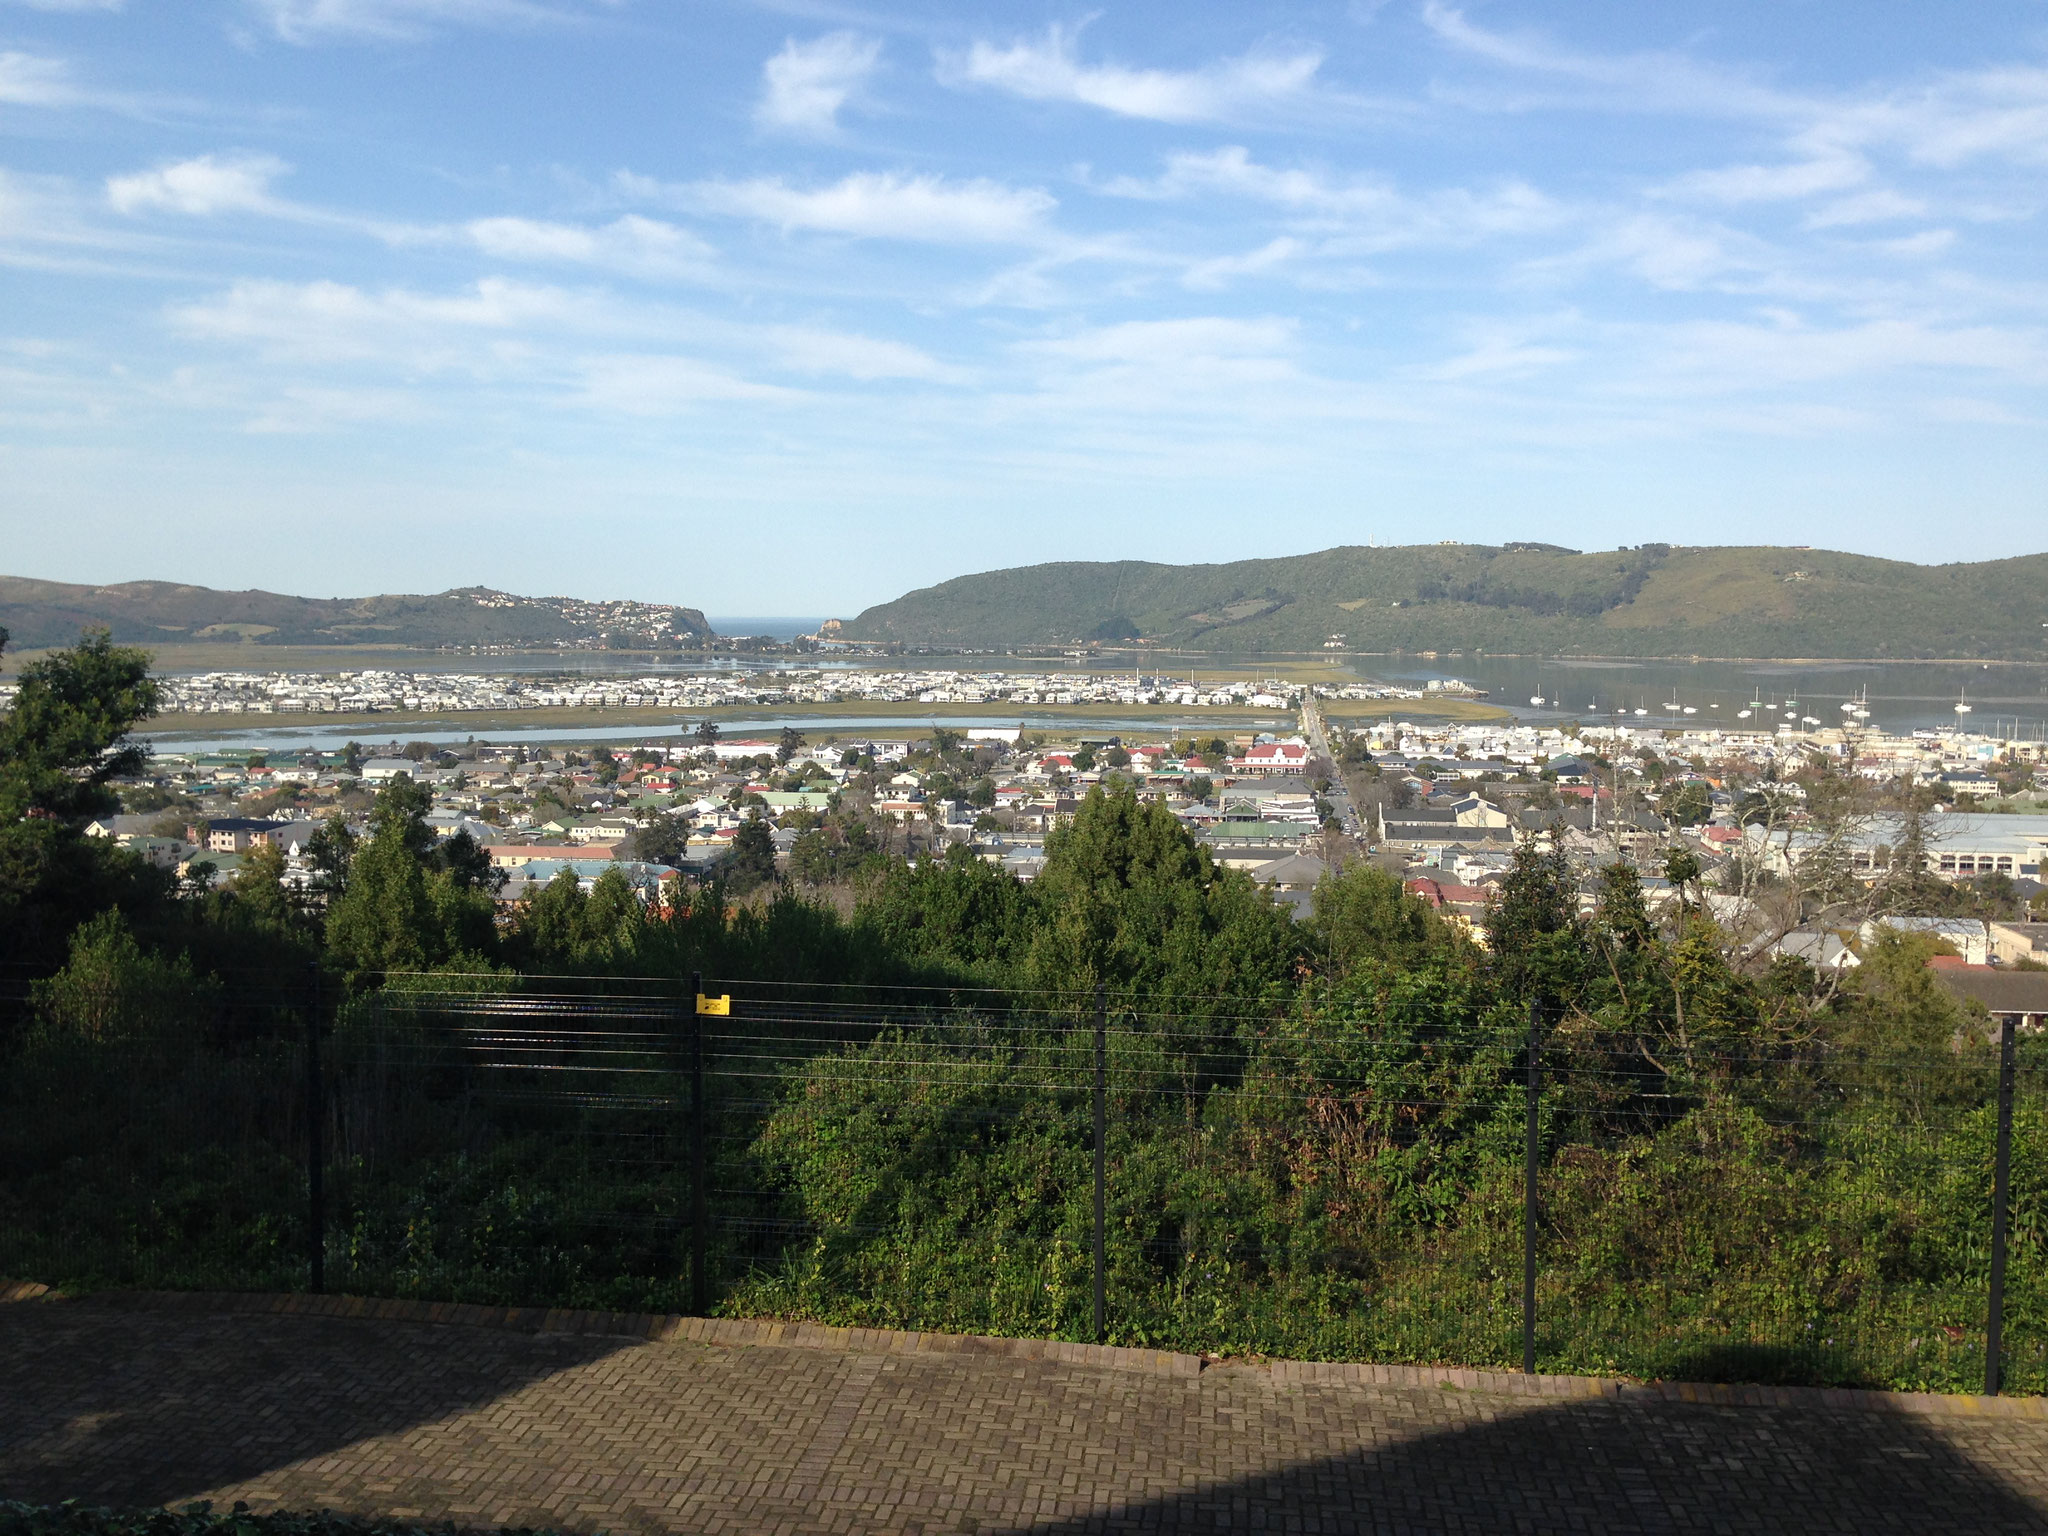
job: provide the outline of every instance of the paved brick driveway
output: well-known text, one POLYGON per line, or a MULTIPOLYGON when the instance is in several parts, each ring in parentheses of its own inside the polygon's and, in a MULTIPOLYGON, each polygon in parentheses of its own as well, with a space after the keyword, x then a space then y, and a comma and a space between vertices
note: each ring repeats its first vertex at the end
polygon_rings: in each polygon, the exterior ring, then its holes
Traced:
POLYGON ((246 1499, 253 1504, 632 1532, 992 1531, 1615 1532, 2048 1532, 2048 1420, 1821 1406, 1737 1407, 1622 1398, 1547 1401, 1466 1391, 1287 1382, 1254 1367, 1221 1367, 1183 1378, 1016 1359, 668 1343, 334 1318, 167 1312, 51 1302, 0 1306, 0 1496, 135 1503, 246 1499))

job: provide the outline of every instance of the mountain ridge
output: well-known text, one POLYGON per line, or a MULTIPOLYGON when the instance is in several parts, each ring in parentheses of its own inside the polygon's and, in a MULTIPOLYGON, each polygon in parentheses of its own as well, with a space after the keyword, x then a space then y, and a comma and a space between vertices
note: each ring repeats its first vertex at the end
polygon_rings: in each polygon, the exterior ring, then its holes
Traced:
POLYGON ((865 610, 839 630, 840 637, 925 647, 1109 643, 1239 652, 1476 650, 1551 655, 1837 657, 1878 660, 1949 658, 2048 661, 2048 554, 1935 566, 1801 547, 1644 545, 1592 553, 1521 541, 1501 546, 1450 543, 1385 547, 1343 546, 1303 555, 1185 566, 1136 561, 1058 562, 961 576, 865 610))
POLYGON ((256 589, 226 591, 182 583, 149 580, 91 586, 0 575, 0 629, 8 630, 10 648, 28 649, 73 643, 86 627, 106 626, 121 644, 218 643, 222 645, 375 645, 412 648, 482 645, 586 648, 616 640, 641 648, 672 648, 715 637, 701 610, 672 604, 524 597, 477 585, 433 594, 384 594, 361 598, 305 598, 256 589))

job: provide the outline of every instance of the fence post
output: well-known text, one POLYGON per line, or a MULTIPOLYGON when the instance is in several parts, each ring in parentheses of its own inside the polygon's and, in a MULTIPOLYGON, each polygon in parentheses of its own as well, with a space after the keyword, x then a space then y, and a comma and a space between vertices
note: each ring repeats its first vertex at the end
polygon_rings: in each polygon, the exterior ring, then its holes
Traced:
POLYGON ((315 1295, 325 1293, 324 1095, 320 1051, 323 1000, 320 969, 317 961, 311 969, 310 1002, 307 1015, 305 1084, 307 1124, 308 1252, 308 1290, 315 1295))
POLYGON ((2015 1017, 2009 1013, 2001 1019, 2000 1058, 1995 1149, 1991 1255, 1984 1390, 1986 1395, 1999 1395, 2002 1386, 2003 1316, 2007 1245, 2010 1157, 2015 1071, 2015 1017))
POLYGON ((1104 987, 1098 983, 1095 994, 1095 1041, 1093 1087, 1093 1164, 1094 1186, 1093 1219, 1093 1337, 1098 1344, 1105 1340, 1105 1267, 1106 1105, 1106 1007, 1104 987))
POLYGON ((708 1314, 707 1235, 707 1204, 705 1182, 705 1114, 703 1068, 703 1025, 700 1007, 703 994, 701 973, 693 972, 691 980, 690 1022, 690 1072, 691 1260, 692 1312, 699 1317, 708 1314))
POLYGON ((1539 1153, 1539 1103, 1541 1088, 1541 1002, 1532 999, 1529 1014, 1526 1087, 1523 1287, 1522 1304, 1522 1367, 1525 1374, 1535 1373, 1536 1281, 1539 1153))

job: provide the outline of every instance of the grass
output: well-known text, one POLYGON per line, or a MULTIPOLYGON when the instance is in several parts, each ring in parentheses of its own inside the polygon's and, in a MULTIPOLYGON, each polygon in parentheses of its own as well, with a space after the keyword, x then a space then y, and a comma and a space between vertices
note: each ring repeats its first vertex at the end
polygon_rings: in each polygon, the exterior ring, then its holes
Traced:
POLYGON ((1482 722, 1511 719, 1510 711, 1500 706, 1469 700, 1339 700, 1323 700, 1322 711, 1327 719, 1343 722, 1391 720, 1482 722))

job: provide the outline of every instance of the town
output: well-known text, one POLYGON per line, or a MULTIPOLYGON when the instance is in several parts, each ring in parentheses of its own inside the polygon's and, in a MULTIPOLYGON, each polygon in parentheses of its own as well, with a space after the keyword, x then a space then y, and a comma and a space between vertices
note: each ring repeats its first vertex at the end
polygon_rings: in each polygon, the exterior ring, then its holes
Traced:
MULTIPOLYGON (((164 709, 170 713, 255 714, 502 711, 571 708, 713 709, 740 706, 816 705, 847 702, 1069 705, 1118 704, 1286 709, 1296 694, 1278 684, 1222 683, 1147 673, 1126 677, 1090 672, 1031 674, 947 669, 892 671, 794 669, 723 676, 704 673, 603 676, 560 674, 529 676, 369 670, 329 674, 297 672, 212 672, 164 679, 164 709)), ((1344 698, 1421 698, 1439 690, 1361 684, 1343 691, 1344 698)))
MULTIPOLYGON (((1952 730, 1886 734, 1845 708, 1839 725, 1791 715, 1774 727, 1359 718, 1343 711, 1477 693, 1454 679, 1415 689, 1375 683, 921 670, 566 680, 371 672, 336 675, 217 673, 166 681, 169 707, 194 712, 537 709, 569 705, 678 709, 884 703, 1163 706, 1288 712, 1292 727, 1115 729, 997 722, 961 729, 879 721, 871 731, 807 733, 800 715, 774 733, 727 738, 708 717, 628 742, 408 743, 330 751, 160 753, 122 793, 127 809, 91 826, 189 881, 226 882, 258 843, 281 850, 289 882, 314 894, 322 828, 363 835, 375 793, 401 775, 432 798, 426 821, 443 839, 466 835, 488 858, 500 908, 511 922, 519 904, 566 873, 587 891, 613 871, 651 905, 673 906, 691 886, 714 882, 734 895, 771 886, 821 892, 853 880, 864 860, 926 858, 956 848, 1029 881, 1044 863, 1046 835, 1094 785, 1124 783, 1167 806, 1221 867, 1245 870, 1281 904, 1308 918, 1319 882, 1356 859, 1372 860, 1483 945, 1485 911, 1522 840, 1549 839, 1581 869, 1589 904, 1597 868, 1618 858, 1635 866, 1653 903, 1699 900, 1737 946, 1837 967, 1856 963, 1856 923, 1800 923, 1781 898, 1802 857, 1839 855, 1868 883, 1883 877, 1910 808, 1930 874, 1995 896, 1985 910, 2020 919, 2044 886, 2043 743, 1952 730), (1861 784, 1866 811, 1825 825, 1805 807, 1815 777, 1861 784)), ((2003 957, 1982 921, 1957 920, 1963 948, 1980 962, 2003 957)))

